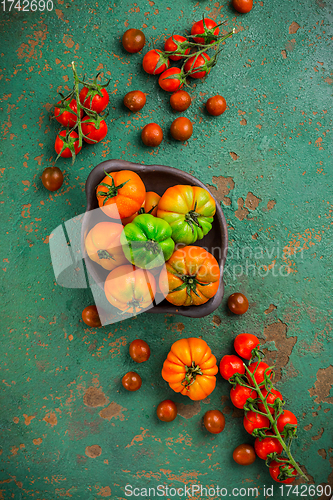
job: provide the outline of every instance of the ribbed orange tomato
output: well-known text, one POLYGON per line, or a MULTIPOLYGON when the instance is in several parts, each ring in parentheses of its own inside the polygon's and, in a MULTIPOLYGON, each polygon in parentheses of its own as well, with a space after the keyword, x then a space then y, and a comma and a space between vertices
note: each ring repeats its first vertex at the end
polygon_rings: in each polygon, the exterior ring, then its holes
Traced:
POLYGON ((211 350, 205 341, 199 338, 178 339, 173 345, 163 365, 162 374, 163 379, 167 381, 173 390, 187 396, 192 400, 200 400, 204 399, 214 390, 216 383, 216 374, 218 370, 215 357, 211 352, 211 350))
POLYGON ((136 216, 141 214, 148 213, 156 217, 157 215, 157 208, 159 201, 161 197, 156 193, 152 191, 148 191, 150 192, 146 192, 145 198, 139 211, 132 215, 132 216, 122 219, 122 224, 125 225, 133 221, 136 216))
POLYGON ((105 269, 110 270, 110 271, 117 267, 129 263, 125 256, 120 241, 120 236, 123 229, 123 225, 115 222, 100 222, 93 227, 86 236, 85 243, 85 247, 89 258, 100 265, 105 269))

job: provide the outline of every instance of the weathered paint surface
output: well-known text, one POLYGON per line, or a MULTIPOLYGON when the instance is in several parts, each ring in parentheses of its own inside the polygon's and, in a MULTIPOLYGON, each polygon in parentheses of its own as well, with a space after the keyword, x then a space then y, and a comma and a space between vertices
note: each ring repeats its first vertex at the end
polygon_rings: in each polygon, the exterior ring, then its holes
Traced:
MULTIPOLYGON (((299 431, 293 452, 314 484, 333 484, 332 393, 333 364, 332 357, 332 83, 332 3, 328 0, 256 2, 252 12, 244 16, 235 14, 228 4, 205 0, 97 2, 56 0, 53 12, 1 12, 1 222, 2 272, 1 375, 1 449, 0 498, 52 500, 64 497, 89 500, 101 498, 124 499, 126 483, 137 487, 182 486, 258 487, 263 499, 263 487, 272 484, 266 466, 259 460, 245 469, 232 462, 231 454, 237 444, 254 441, 242 428, 242 413, 234 409, 228 398, 229 385, 220 379, 210 399, 196 403, 172 393, 159 374, 172 341, 185 336, 203 336, 218 358, 232 350, 232 340, 239 332, 253 332, 266 342, 268 359, 276 365, 278 385, 292 411, 299 417, 299 431), (58 225, 85 210, 84 182, 91 168, 108 157, 143 163, 171 165, 194 174, 210 186, 221 203, 229 225, 230 249, 225 273, 226 295, 242 290, 250 300, 250 310, 242 318, 229 315, 225 302, 209 317, 198 319, 144 314, 119 324, 97 330, 87 328, 80 319, 81 310, 92 301, 90 290, 63 289, 55 284, 48 247, 49 234, 58 225), (187 144, 175 143, 167 132, 175 116, 168 103, 169 95, 158 89, 157 80, 141 71, 142 54, 130 55, 123 50, 119 40, 127 27, 143 28, 148 42, 143 52, 172 32, 183 33, 204 13, 235 28, 237 34, 224 45, 223 55, 206 82, 193 85, 193 104, 185 113, 194 123, 194 134, 187 144), (71 85, 70 62, 75 60, 81 74, 110 76, 111 105, 108 136, 102 144, 84 148, 73 167, 68 160, 58 161, 65 174, 63 189, 52 195, 44 189, 39 178, 44 168, 54 163, 54 141, 58 125, 49 119, 51 106, 57 101, 57 91, 66 92, 71 85), (206 409, 221 408, 227 419, 224 433, 213 437, 202 429, 202 418, 206 409), (153 120, 165 130, 165 140, 155 151, 141 146, 140 129, 153 120), (128 354, 128 344, 137 336, 148 340, 153 354, 147 363, 136 367, 128 354), (171 397, 179 404, 179 417, 169 425, 159 422, 154 414, 158 402, 171 397), (140 89, 148 94, 145 109, 133 116, 121 103, 126 91, 140 89), (217 93, 224 95, 229 107, 219 119, 208 116, 204 110, 205 99, 217 93), (125 393, 120 382, 124 372, 137 369, 144 381, 139 393, 125 393)), ((207 493, 192 498, 218 498, 207 493)), ((281 498, 275 483, 274 498, 281 498)))

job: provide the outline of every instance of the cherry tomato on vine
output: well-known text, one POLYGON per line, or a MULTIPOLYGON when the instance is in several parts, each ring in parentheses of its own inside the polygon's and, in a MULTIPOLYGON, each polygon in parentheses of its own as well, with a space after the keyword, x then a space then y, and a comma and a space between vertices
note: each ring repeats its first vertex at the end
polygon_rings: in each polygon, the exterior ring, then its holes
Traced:
MULTIPOLYGON (((286 464, 273 460, 269 465, 269 472, 273 480, 274 480, 280 483, 288 484, 292 483, 295 479, 295 477, 288 477, 285 479, 283 479, 283 472, 282 468, 287 466, 287 467, 291 472, 293 476, 297 476, 297 472, 291 464, 286 463, 286 464), (280 480, 279 478, 280 475, 280 480)), ((283 460, 283 457, 277 457, 281 460, 283 460)))
POLYGON ((191 104, 191 98, 189 94, 185 91, 184 90, 180 90, 173 93, 170 97, 170 104, 173 109, 177 111, 185 111, 191 104))
POLYGON ((236 386, 231 389, 230 394, 230 398, 233 404, 238 408, 243 409, 246 402, 248 398, 253 398, 253 399, 257 397, 257 392, 246 387, 236 384, 236 386))
POLYGON ((208 113, 213 116, 218 116, 222 114, 223 114, 226 109, 226 102, 225 98, 219 95, 216 95, 209 98, 206 103, 206 108, 208 113))
POLYGON ((256 457, 255 451, 253 447, 251 445, 247 444, 242 444, 238 446, 234 450, 233 454, 233 458, 236 463, 240 465, 249 465, 253 463, 255 461, 256 457))
POLYGON ((184 69, 186 73, 189 73, 192 78, 197 79, 202 78, 209 74, 211 67, 207 64, 210 59, 207 53, 203 53, 198 56, 194 56, 188 59, 185 64, 184 69))
POLYGON ((154 123, 149 123, 142 129, 141 136, 143 142, 146 146, 151 147, 155 147, 159 145, 162 141, 163 137, 163 132, 161 128, 158 124, 154 123))
POLYGON ((168 52, 173 52, 177 51, 177 55, 169 55, 169 58, 174 61, 178 61, 178 60, 182 59, 184 54, 186 55, 190 52, 190 48, 182 47, 182 44, 188 40, 183 36, 177 35, 173 35, 167 39, 165 43, 164 50, 168 52))
POLYGON ((105 120, 101 120, 99 117, 96 121, 88 116, 83 118, 81 126, 82 126, 82 131, 84 135, 88 137, 88 139, 85 137, 82 139, 89 144, 97 143, 103 140, 107 134, 108 130, 107 124, 106 124, 105 120))
MULTIPOLYGON (((271 379, 273 375, 271 369, 269 369, 269 365, 267 363, 263 362, 254 362, 256 363, 251 363, 248 367, 248 368, 253 375, 258 385, 262 384, 264 380, 265 376, 265 372, 266 372, 266 376, 270 378, 271 379)), ((254 385, 253 381, 249 374, 247 374, 247 377, 250 385, 254 385)))
POLYGON ((266 460, 268 455, 272 453, 276 453, 278 454, 282 453, 283 449, 281 444, 278 439, 267 433, 267 437, 263 438, 257 437, 254 444, 255 451, 259 458, 266 460))
POLYGON ((201 44, 212 43, 214 40, 214 35, 219 35, 219 29, 216 22, 208 18, 204 18, 204 19, 194 23, 191 29, 191 35, 201 35, 205 33, 209 36, 207 38, 196 36, 193 39, 194 42, 201 44))
POLYGON ((248 309, 249 305, 248 300, 244 294, 240 293, 234 293, 228 297, 228 304, 229 310, 235 314, 240 315, 244 314, 248 309))
POLYGON ((64 130, 57 135, 55 143, 55 149, 56 153, 62 157, 68 158, 73 156, 73 149, 76 155, 79 153, 83 146, 79 147, 79 138, 78 134, 74 131, 71 132, 67 140, 65 140, 66 135, 66 131, 64 130), (67 145, 67 147, 61 152, 63 145, 67 145))
POLYGON ((96 89, 90 89, 87 87, 83 87, 79 95, 80 101, 82 105, 91 110, 97 112, 95 113, 100 113, 105 110, 108 105, 109 101, 109 95, 106 89, 97 84, 98 92, 96 89), (99 95, 98 91, 102 94, 103 95, 99 95))
POLYGON ((240 13, 246 13, 250 12, 253 6, 253 0, 232 0, 232 5, 235 10, 240 13))
POLYGON ((269 419, 265 416, 260 414, 253 411, 247 411, 243 419, 243 424, 246 431, 250 434, 252 434, 255 429, 261 429, 268 428, 270 427, 270 423, 269 419))
POLYGON ((259 338, 252 334, 245 333, 237 335, 234 341, 234 347, 238 355, 246 360, 250 360, 252 356, 252 350, 260 344, 259 338))
POLYGON ((297 427, 297 419, 295 415, 290 411, 288 410, 284 410, 282 414, 278 417, 277 422, 277 428, 280 433, 284 433, 284 429, 287 424, 295 426, 296 429, 297 427))
MULTIPOLYGON (((76 125, 77 121, 77 103, 74 97, 70 102, 68 98, 63 104, 60 100, 54 110, 54 115, 57 121, 66 127, 72 128, 76 125), (64 106, 65 109, 61 109, 60 106, 64 106)), ((80 114, 81 119, 83 115, 83 111, 81 108, 80 114)))
POLYGON ((135 372, 132 371, 125 374, 122 379, 122 384, 125 389, 132 392, 136 391, 140 388, 142 384, 142 380, 140 376, 140 375, 135 372))
POLYGON ((161 88, 166 91, 173 92, 177 91, 177 90, 181 89, 184 83, 183 78, 180 74, 181 74, 181 69, 176 67, 172 67, 163 72, 160 76, 158 82, 161 88))
POLYGON ((210 410, 205 413, 204 418, 204 425, 207 431, 213 434, 217 434, 223 431, 225 426, 225 418, 223 414, 223 413, 218 410, 210 410))
MULTIPOLYGON (((266 389, 261 389, 262 394, 266 399, 266 400, 267 404, 270 405, 274 404, 275 400, 279 398, 282 402, 283 401, 283 397, 281 393, 277 390, 275 388, 271 388, 269 393, 267 397, 267 399, 266 396, 268 392, 266 389)), ((258 408, 261 412, 265 412, 266 411, 263 403, 258 403, 258 408)), ((274 414, 275 409, 269 406, 269 409, 270 413, 274 414)))
POLYGON ((92 306, 87 306, 82 312, 82 319, 85 324, 91 327, 92 327, 96 328, 101 326, 101 321, 98 312, 97 307, 94 305, 90 305, 92 306))
POLYGON ((142 63, 144 71, 148 73, 148 74, 152 74, 156 75, 161 73, 169 68, 170 62, 168 58, 161 50, 157 49, 153 49, 146 53, 143 59, 142 63))
POLYGON ((184 141, 188 140, 191 136, 193 132, 193 127, 191 122, 188 118, 184 117, 179 117, 175 119, 171 125, 170 130, 171 134, 173 138, 180 141, 184 141))
POLYGON ((125 50, 130 53, 136 53, 141 51, 145 44, 145 36, 143 32, 141 30, 132 28, 126 31, 123 35, 122 39, 122 43, 125 50))
POLYGON ((138 111, 142 109, 146 103, 146 98, 145 94, 141 91, 140 90, 136 90, 128 93, 124 96, 124 101, 123 99, 124 104, 130 111, 134 112, 138 111))
POLYGON ((47 190, 51 191, 55 191, 59 189, 62 185, 63 183, 63 175, 61 170, 57 167, 47 167, 43 172, 41 179, 44 186, 47 190))
POLYGON ((221 360, 219 367, 220 373, 224 379, 228 380, 236 373, 243 374, 245 373, 245 369, 243 361, 237 356, 235 355, 225 355, 221 360))
POLYGON ((139 339, 134 339, 131 343, 129 347, 129 352, 130 356, 135 362, 140 363, 144 362, 148 360, 150 356, 150 348, 148 344, 143 340, 139 339))
POLYGON ((156 411, 157 415, 158 418, 162 421, 166 422, 170 422, 174 420, 176 418, 177 414, 177 407, 175 403, 173 401, 169 400, 165 400, 160 403, 159 404, 156 411))

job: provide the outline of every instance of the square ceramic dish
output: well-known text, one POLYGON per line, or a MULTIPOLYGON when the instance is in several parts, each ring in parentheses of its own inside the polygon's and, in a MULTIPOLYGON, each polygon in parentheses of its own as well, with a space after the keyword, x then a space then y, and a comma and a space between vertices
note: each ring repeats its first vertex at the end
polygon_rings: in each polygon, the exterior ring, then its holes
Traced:
MULTIPOLYGON (((98 208, 98 204, 96 196, 96 188, 105 176, 104 171, 108 173, 123 170, 132 170, 140 176, 146 187, 146 191, 154 191, 162 196, 166 189, 175 185, 184 184, 201 187, 210 192, 206 185, 191 175, 175 168, 158 165, 142 165, 120 160, 109 160, 99 164, 90 172, 85 185, 87 204, 86 211, 82 225, 82 250, 88 271, 93 279, 101 288, 109 272, 89 259, 84 249, 84 238, 92 226, 93 217, 89 217, 89 212, 98 208)), ((179 314, 190 317, 203 317, 213 312, 220 304, 224 295, 223 271, 228 245, 228 236, 226 220, 219 204, 216 200, 216 212, 211 230, 203 239, 196 241, 194 245, 203 247, 217 258, 221 273, 219 287, 216 295, 200 306, 175 306, 164 300, 147 311, 149 313, 179 314)), ((107 216, 103 215, 101 220, 111 221, 107 216)))

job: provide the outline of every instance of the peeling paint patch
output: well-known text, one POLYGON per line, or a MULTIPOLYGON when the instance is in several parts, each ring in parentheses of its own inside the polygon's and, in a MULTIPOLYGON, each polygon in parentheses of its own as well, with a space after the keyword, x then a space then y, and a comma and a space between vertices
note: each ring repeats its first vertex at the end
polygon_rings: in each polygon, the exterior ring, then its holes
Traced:
POLYGON ((235 185, 232 177, 227 177, 219 176, 217 177, 213 176, 212 181, 217 187, 207 184, 207 186, 211 191, 213 195, 219 203, 223 202, 224 205, 229 206, 231 205, 231 199, 227 195, 234 189, 235 185))
POLYGON ((91 407, 95 407, 104 406, 108 402, 106 397, 105 395, 100 388, 94 387, 88 387, 83 397, 83 401, 85 405, 91 407))
POLYGON ((108 420, 109 421, 113 418, 118 419, 122 421, 126 420, 123 414, 124 411, 127 411, 127 408, 124 408, 118 404, 114 402, 111 402, 110 405, 99 412, 100 417, 108 420))
POLYGON ((271 324, 264 328, 264 336, 266 341, 274 341, 278 351, 270 351, 263 349, 265 353, 265 360, 270 366, 274 364, 276 373, 275 380, 277 381, 281 379, 282 371, 281 373, 282 368, 286 367, 289 361, 289 358, 296 343, 298 337, 286 337, 287 331, 287 325, 279 320, 279 321, 271 324))
POLYGON ((268 310, 267 308, 264 312, 264 314, 268 315, 269 314, 278 308, 273 304, 270 304, 268 308, 268 310))
POLYGON ((326 368, 320 368, 317 372, 317 379, 313 387, 309 389, 310 397, 316 396, 314 401, 318 404, 322 402, 327 402, 325 403, 333 404, 333 397, 329 396, 332 385, 333 375, 333 366, 331 365, 326 368))
POLYGON ((298 30, 299 28, 300 30, 300 25, 296 22, 292 22, 292 23, 289 27, 289 34, 295 34, 298 30))
POLYGON ((201 412, 201 406, 199 401, 196 401, 192 404, 188 404, 178 403, 176 404, 177 408, 178 415, 186 419, 189 419, 201 412))
POLYGON ((85 450, 85 454, 90 458, 96 458, 101 455, 102 451, 102 448, 98 445, 93 445, 91 446, 87 446, 85 450))

